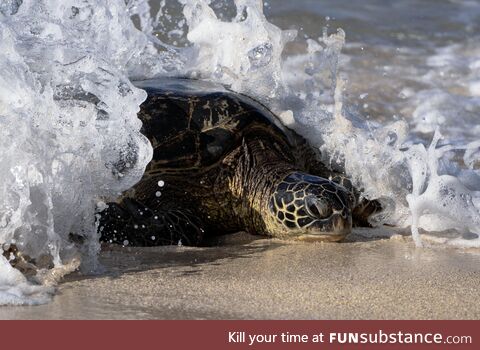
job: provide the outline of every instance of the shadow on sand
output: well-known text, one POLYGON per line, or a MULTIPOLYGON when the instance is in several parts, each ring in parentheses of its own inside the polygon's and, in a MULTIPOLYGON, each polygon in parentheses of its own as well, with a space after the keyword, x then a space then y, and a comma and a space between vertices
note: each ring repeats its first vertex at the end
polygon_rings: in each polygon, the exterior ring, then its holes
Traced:
POLYGON ((201 274, 200 267, 204 265, 220 265, 230 260, 245 259, 251 259, 267 251, 275 249, 288 243, 283 241, 266 239, 261 236, 255 236, 243 232, 231 235, 218 237, 209 241, 206 246, 198 247, 172 246, 146 247, 124 247, 117 245, 103 245, 99 258, 101 266, 96 273, 89 273, 75 272, 65 277, 64 282, 104 277, 117 278, 124 274, 161 269, 171 269, 178 272, 178 276, 201 274))
MULTIPOLYGON (((202 272, 201 267, 205 265, 216 266, 223 264, 230 260, 247 259, 254 259, 268 251, 272 251, 286 245, 295 244, 294 242, 285 240, 271 239, 242 232, 216 237, 210 240, 202 247, 169 246, 151 247, 124 247, 117 245, 103 245, 99 260, 101 267, 96 273, 85 274, 80 272, 73 273, 65 277, 64 282, 68 282, 101 277, 117 278, 125 274, 161 269, 170 269, 177 272, 177 276, 196 275, 202 272)), ((347 245, 358 242, 366 242, 384 239, 383 235, 366 236, 355 234, 350 234, 345 241, 334 244, 347 245)))

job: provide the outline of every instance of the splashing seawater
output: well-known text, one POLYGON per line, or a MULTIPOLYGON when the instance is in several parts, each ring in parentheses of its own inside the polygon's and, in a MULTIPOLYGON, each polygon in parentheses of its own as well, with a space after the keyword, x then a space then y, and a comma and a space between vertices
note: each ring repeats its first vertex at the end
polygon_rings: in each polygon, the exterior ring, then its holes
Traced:
MULTIPOLYGON (((330 35, 325 32, 318 38, 300 39, 295 30, 282 30, 268 21, 263 12, 263 3, 258 0, 215 1, 199 0, 159 0, 158 13, 152 13, 149 2, 140 0, 102 2, 97 0, 74 1, 32 0, 10 0, 0 4, 0 115, 1 178, 0 191, 0 242, 6 249, 14 245, 32 259, 48 261, 35 278, 27 278, 8 264, 8 257, 0 256, 0 303, 47 303, 53 290, 50 286, 58 277, 76 267, 81 256, 84 268, 93 269, 98 246, 94 217, 96 203, 116 196, 139 180, 151 156, 151 148, 139 131, 141 125, 135 115, 146 94, 133 86, 129 80, 165 76, 189 76, 219 82, 257 99, 271 108, 287 124, 302 134, 321 150, 323 159, 333 167, 344 169, 368 198, 379 198, 386 209, 373 223, 411 226, 415 242, 421 246, 419 228, 435 231, 455 228, 460 232, 480 233, 480 176, 474 167, 479 157, 479 145, 476 141, 463 145, 437 147, 441 135, 437 132, 429 148, 410 142, 408 123, 402 120, 383 124, 366 121, 343 98, 349 86, 340 64, 340 55, 346 37, 342 30, 330 35), (87 243, 77 246, 70 238, 70 233, 83 236, 87 243), (463 151, 463 163, 450 159, 450 152, 463 151)), ((480 246, 480 240, 457 237, 446 242, 460 246, 480 246)))
POLYGON ((10 268, 7 261, 15 258, 10 254, 0 255, 0 303, 33 304, 48 301, 52 284, 63 274, 77 267, 81 252, 86 258, 82 260, 86 269, 94 268, 96 254, 99 248, 95 227, 95 203, 101 197, 112 198, 133 185, 141 176, 151 156, 150 144, 140 132, 141 123, 136 116, 140 104, 146 97, 143 91, 135 88, 128 79, 126 66, 130 59, 147 45, 147 40, 133 25, 122 1, 114 2, 109 6, 100 1, 50 1, 25 0, 5 2, 0 9, 0 144, 1 150, 0 243, 6 252, 14 246, 25 256, 38 262, 45 261, 45 268, 28 280, 17 270, 10 268), (84 237, 86 242, 80 249, 68 238, 71 233, 84 237))

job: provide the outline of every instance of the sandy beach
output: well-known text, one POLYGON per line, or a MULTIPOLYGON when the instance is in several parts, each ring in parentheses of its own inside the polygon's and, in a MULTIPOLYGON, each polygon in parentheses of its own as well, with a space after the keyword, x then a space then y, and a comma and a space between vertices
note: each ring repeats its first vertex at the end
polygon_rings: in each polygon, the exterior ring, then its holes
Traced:
POLYGON ((345 243, 300 243, 258 238, 244 234, 237 234, 220 239, 215 246, 198 248, 180 247, 139 248, 106 247, 99 258, 106 270, 97 276, 84 276, 79 273, 70 274, 59 286, 53 302, 47 305, 0 308, 0 319, 476 319, 480 318, 480 297, 478 290, 480 279, 480 252, 476 250, 462 250, 439 247, 416 249, 408 236, 400 235, 384 238, 365 239, 354 234, 345 243))

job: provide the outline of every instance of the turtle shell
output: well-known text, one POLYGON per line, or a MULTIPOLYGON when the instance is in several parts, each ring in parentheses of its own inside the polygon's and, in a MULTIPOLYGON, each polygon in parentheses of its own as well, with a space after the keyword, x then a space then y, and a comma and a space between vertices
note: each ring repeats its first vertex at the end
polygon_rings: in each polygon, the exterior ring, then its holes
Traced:
POLYGON ((141 106, 139 117, 143 123, 142 131, 151 141, 154 151, 153 158, 149 168, 168 170, 191 169, 199 169, 212 166, 241 143, 244 138, 251 137, 264 137, 275 138, 275 146, 283 148, 283 152, 288 154, 295 137, 291 131, 283 126, 276 116, 260 103, 244 95, 233 92, 220 85, 198 80, 171 78, 164 78, 135 82, 136 86, 145 90, 149 96, 141 106))

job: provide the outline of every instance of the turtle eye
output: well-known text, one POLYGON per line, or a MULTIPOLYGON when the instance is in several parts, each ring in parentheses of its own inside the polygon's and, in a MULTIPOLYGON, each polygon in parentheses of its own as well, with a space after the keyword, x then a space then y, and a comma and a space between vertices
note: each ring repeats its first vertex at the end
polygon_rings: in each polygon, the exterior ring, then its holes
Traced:
POLYGON ((306 199, 306 208, 308 213, 312 216, 319 219, 324 219, 330 217, 333 213, 331 206, 327 205, 327 203, 323 200, 317 197, 313 196, 308 196, 306 199))

